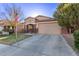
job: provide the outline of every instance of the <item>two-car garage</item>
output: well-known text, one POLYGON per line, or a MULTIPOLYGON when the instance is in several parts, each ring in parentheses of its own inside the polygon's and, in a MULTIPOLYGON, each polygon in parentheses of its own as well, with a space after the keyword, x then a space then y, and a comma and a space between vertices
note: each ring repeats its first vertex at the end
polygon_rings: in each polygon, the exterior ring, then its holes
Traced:
POLYGON ((57 21, 41 21, 43 22, 38 22, 38 33, 43 34, 61 34, 61 27, 59 26, 57 21))

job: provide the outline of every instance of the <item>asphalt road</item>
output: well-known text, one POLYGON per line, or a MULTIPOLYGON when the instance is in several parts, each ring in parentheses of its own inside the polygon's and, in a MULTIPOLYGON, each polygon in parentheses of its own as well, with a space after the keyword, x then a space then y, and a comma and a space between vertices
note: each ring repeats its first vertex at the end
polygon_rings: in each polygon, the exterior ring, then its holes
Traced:
POLYGON ((76 56, 76 55, 75 53, 72 49, 67 43, 64 38, 60 35, 34 35, 34 36, 24 40, 16 43, 10 46, 6 45, 0 44, 0 55, 5 56, 76 56))

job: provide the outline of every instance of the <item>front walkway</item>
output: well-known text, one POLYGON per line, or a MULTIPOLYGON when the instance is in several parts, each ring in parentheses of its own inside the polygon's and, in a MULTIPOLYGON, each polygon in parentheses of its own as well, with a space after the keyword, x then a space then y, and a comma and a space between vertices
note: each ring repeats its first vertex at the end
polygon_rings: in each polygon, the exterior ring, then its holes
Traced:
POLYGON ((7 56, 11 55, 11 56, 13 55, 18 56, 16 55, 21 56, 38 56, 36 55, 41 56, 45 56, 43 55, 48 56, 75 56, 76 55, 74 51, 72 49, 67 43, 63 37, 58 35, 34 35, 34 36, 24 40, 12 45, 13 46, 8 46, 2 45, 1 44, 2 48, 0 46, 0 55, 9 55, 7 56))

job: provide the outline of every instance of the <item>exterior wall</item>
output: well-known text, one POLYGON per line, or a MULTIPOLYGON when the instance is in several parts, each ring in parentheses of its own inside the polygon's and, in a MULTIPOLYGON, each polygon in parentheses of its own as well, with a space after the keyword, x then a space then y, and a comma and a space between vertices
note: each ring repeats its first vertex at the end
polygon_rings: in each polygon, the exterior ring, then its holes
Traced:
POLYGON ((24 30, 24 24, 21 24, 17 25, 17 32, 23 32, 24 30))
POLYGON ((25 21, 25 25, 30 24, 35 24, 35 19, 33 18, 27 18, 25 21))
POLYGON ((58 21, 50 21, 48 22, 39 22, 38 25, 38 33, 45 34, 61 34, 61 29, 57 22, 58 21))

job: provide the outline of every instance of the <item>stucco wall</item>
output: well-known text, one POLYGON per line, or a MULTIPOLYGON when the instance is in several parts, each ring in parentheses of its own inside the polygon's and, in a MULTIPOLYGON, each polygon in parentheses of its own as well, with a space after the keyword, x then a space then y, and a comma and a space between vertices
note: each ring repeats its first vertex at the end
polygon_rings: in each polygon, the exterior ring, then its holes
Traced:
POLYGON ((57 21, 50 21, 48 22, 39 22, 38 25, 38 33, 45 34, 61 34, 61 28, 58 24, 57 21))
POLYGON ((35 19, 30 17, 25 20, 25 25, 30 24, 35 24, 35 19))

